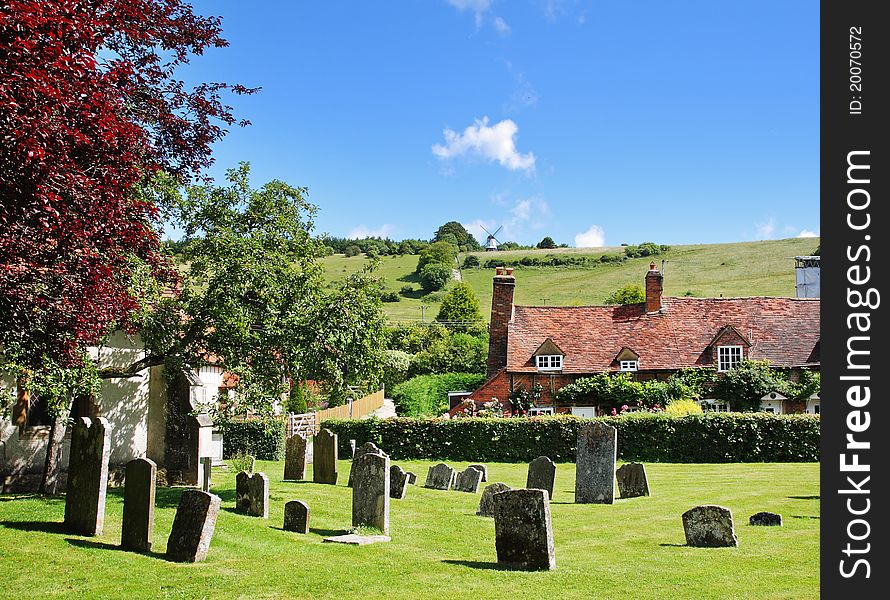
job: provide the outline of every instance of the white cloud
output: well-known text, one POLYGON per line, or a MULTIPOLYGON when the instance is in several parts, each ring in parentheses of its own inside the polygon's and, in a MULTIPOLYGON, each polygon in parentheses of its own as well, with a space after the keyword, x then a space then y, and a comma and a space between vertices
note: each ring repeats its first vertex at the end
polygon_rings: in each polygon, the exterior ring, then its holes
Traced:
POLYGON ((510 97, 509 101, 504 104, 503 109, 506 114, 517 114, 524 108, 533 107, 537 105, 539 99, 539 95, 534 87, 525 77, 523 73, 519 73, 516 77, 516 87, 510 97))
POLYGON ((463 224, 467 231, 474 235, 480 243, 485 243, 488 235, 486 231, 494 233, 498 228, 503 228, 496 236, 499 242, 523 240, 529 229, 536 230, 546 225, 546 221, 550 214, 549 204, 541 197, 532 197, 513 201, 512 206, 506 202, 503 194, 497 194, 492 197, 492 202, 502 206, 509 206, 506 213, 507 217, 503 219, 493 219, 489 220, 477 219, 463 224))
POLYGON ((605 245, 605 233, 601 226, 596 225, 592 225, 589 229, 576 235, 574 239, 575 245, 577 247, 584 248, 601 247, 605 245))
POLYGON ((764 239, 772 237, 776 229, 776 223, 774 217, 769 217, 765 222, 757 224, 757 235, 760 239, 764 239))
POLYGON ((511 32, 511 27, 499 16, 495 16, 493 23, 495 29, 500 35, 505 36, 509 35, 511 32))
POLYGON ((819 233, 804 229, 795 237, 802 238, 815 238, 819 237, 819 233))
POLYGON ((444 129, 445 143, 432 145, 432 153, 440 159, 446 160, 465 155, 476 155, 491 161, 495 161, 510 170, 534 171, 536 158, 532 152, 524 154, 517 152, 515 140, 519 128, 513 120, 505 119, 489 127, 488 116, 481 119, 475 119, 474 124, 468 127, 461 134, 448 128, 444 129))
POLYGON ((379 227, 372 229, 364 225, 360 225, 352 229, 346 236, 347 239, 361 239, 373 237, 387 238, 394 230, 393 226, 389 224, 384 224, 379 227))

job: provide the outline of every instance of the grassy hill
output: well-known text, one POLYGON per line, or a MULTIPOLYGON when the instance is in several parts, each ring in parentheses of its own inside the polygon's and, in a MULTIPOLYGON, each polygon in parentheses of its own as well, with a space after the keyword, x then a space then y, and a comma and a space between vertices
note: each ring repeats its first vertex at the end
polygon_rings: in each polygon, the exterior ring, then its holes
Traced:
MULTIPOLYGON (((795 278, 793 256, 812 254, 819 244, 818 238, 791 239, 719 244, 674 246, 667 254, 654 258, 659 265, 665 258, 665 294, 669 296, 724 297, 753 296, 795 296, 795 278)), ((647 257, 607 264, 599 263, 584 267, 517 267, 514 272, 516 279, 516 303, 522 305, 580 305, 601 304, 612 291, 626 284, 642 284, 651 259, 647 257)), ((416 290, 412 297, 402 297, 400 302, 383 304, 387 313, 392 320, 420 320, 423 304, 426 320, 435 319, 444 292, 421 296, 419 283, 413 272, 418 256, 381 256, 380 274, 385 278, 387 290, 398 291, 408 283, 416 290)), ((491 258, 516 259, 528 256, 566 253, 596 257, 606 254, 624 254, 621 247, 592 249, 517 250, 494 253, 475 253, 483 262, 491 258)), ((487 318, 490 312, 492 269, 462 269, 462 278, 472 286, 481 302, 483 315, 487 318)), ((324 260, 328 278, 338 279, 361 268, 367 261, 364 256, 350 257, 335 255, 324 260)))

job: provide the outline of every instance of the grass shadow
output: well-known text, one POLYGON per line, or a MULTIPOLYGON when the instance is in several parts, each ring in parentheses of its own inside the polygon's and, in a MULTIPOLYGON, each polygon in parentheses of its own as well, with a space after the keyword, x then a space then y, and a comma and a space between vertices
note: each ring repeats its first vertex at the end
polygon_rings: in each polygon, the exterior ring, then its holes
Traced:
POLYGON ((336 529, 338 530, 328 529, 312 528, 311 526, 309 530, 311 534, 319 535, 325 537, 329 537, 349 534, 351 532, 348 530, 336 529))
POLYGON ((820 500, 822 496, 818 495, 812 495, 808 496, 788 496, 787 498, 791 499, 810 500, 820 500))
POLYGON ((691 547, 687 545, 689 544, 684 544, 664 543, 660 543, 659 546, 664 547, 684 547, 682 548, 691 547))
POLYGON ((441 562, 452 565, 464 566, 477 569, 488 570, 497 570, 501 571, 518 570, 502 564, 494 562, 460 560, 446 559, 441 561, 441 562))
POLYGON ((66 543, 79 548, 94 549, 108 550, 126 552, 150 557, 162 560, 166 560, 166 555, 162 553, 149 551, 150 552, 140 552, 124 548, 119 545, 112 544, 75 538, 65 538, 66 543))
POLYGON ((800 519, 818 519, 822 518, 820 516, 800 515, 791 515, 791 518, 800 519))
POLYGON ((4 527, 24 531, 51 533, 68 533, 63 522, 28 521, 5 521, 0 523, 4 527))

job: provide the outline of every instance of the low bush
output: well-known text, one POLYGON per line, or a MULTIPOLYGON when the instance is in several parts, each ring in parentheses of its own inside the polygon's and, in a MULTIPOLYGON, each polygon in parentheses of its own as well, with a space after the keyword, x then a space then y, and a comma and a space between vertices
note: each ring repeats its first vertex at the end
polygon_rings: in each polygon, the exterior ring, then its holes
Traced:
MULTIPOLYGON (((775 415, 764 413, 710 413, 680 417, 653 413, 635 413, 625 416, 596 419, 618 429, 618 457, 623 460, 687 463, 766 462, 814 462, 819 460, 820 422, 816 415, 775 415)), ((445 420, 409 418, 327 421, 321 425, 338 434, 342 451, 346 451, 350 439, 355 439, 359 445, 371 440, 396 460, 429 460, 526 462, 544 454, 557 462, 574 462, 579 424, 590 420, 569 416, 526 418, 469 418, 445 420)))
POLYGON ((436 375, 423 375, 415 377, 394 387, 391 394, 398 414, 408 416, 422 416, 439 415, 448 410, 447 392, 464 390, 469 391, 476 389, 484 382, 486 376, 478 374, 456 373, 448 373, 436 375))
POLYGON ((436 291, 445 287, 452 275, 452 269, 447 265, 439 263, 430 263, 423 267, 420 273, 420 284, 424 291, 428 293, 436 291))
POLYGON ((399 302, 401 301, 401 297, 399 293, 395 291, 384 291, 381 295, 381 301, 386 303, 399 302))
POLYGON ((230 458, 240 454, 248 454, 254 456, 259 460, 279 460, 283 458, 284 448, 285 423, 283 417, 267 417, 259 419, 243 420, 227 419, 218 421, 216 425, 223 435, 223 452, 224 458, 230 458))

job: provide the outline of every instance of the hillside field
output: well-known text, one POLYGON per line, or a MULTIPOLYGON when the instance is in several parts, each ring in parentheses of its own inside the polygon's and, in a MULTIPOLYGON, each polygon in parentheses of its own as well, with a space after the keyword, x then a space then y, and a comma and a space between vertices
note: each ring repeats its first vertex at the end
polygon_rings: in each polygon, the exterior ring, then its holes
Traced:
MULTIPOLYGON (((819 245, 819 238, 790 238, 792 239, 717 244, 673 246, 666 254, 653 258, 661 268, 661 259, 665 259, 665 295, 705 297, 778 296, 794 297, 795 291, 794 255, 811 255, 819 245)), ((642 285, 651 257, 643 257, 618 263, 596 264, 585 267, 517 267, 514 272, 516 279, 516 303, 522 305, 582 305, 601 304, 612 291, 627 284, 642 285)), ((421 297, 419 283, 414 271, 418 257, 411 255, 381 257, 380 275, 384 276, 386 290, 398 291, 409 283, 416 291, 409 297, 402 297, 400 302, 383 304, 390 320, 421 320, 421 305, 425 305, 424 320, 433 320, 438 312, 443 291, 421 297)), ((482 262, 497 257, 508 259, 566 253, 596 257, 606 254, 624 254, 621 247, 590 249, 566 248, 548 250, 524 250, 474 253, 482 262)), ((480 300, 483 314, 487 321, 490 311, 493 269, 462 269, 462 278, 471 285, 480 300)), ((340 254, 324 258, 328 278, 336 280, 358 270, 368 262, 363 255, 348 258, 340 254)), ((462 254, 457 258, 461 263, 466 255, 462 254)))

